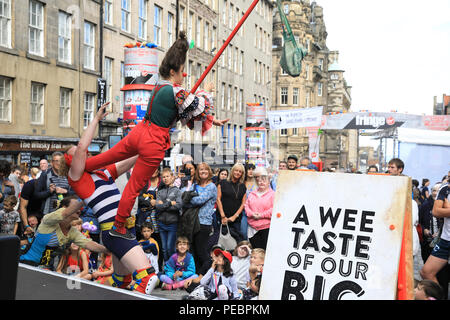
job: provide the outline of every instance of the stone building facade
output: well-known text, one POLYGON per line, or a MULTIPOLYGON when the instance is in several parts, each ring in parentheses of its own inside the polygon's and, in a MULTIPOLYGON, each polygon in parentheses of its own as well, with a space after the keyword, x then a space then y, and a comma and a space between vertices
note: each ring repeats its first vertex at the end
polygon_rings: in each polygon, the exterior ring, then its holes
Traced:
MULTIPOLYGON (((97 80, 102 77, 107 83, 107 100, 111 102, 108 116, 102 123, 98 138, 92 145, 93 151, 98 151, 107 146, 108 136, 121 134, 121 125, 118 121, 122 116, 124 102, 122 88, 124 84, 124 44, 142 41, 157 43, 160 62, 167 50, 176 39, 176 31, 185 30, 193 47, 189 50, 185 70, 188 75, 185 81, 186 88, 193 86, 250 5, 246 0, 129 0, 117 1, 109 0, 0 0, 0 21, 0 130, 2 137, 0 148, 0 156, 18 164, 21 160, 20 153, 31 152, 34 159, 48 157, 55 148, 28 149, 20 147, 19 141, 58 142, 61 148, 77 141, 93 117, 97 106, 97 80)), ((216 84, 215 105, 216 118, 231 118, 224 128, 213 128, 204 138, 198 133, 179 126, 174 137, 174 146, 181 152, 192 153, 193 145, 208 146, 213 151, 211 157, 202 160, 214 161, 214 156, 221 158, 228 154, 231 165, 238 156, 242 157, 245 147, 245 103, 261 102, 269 107, 272 100, 270 91, 271 53, 272 3, 267 0, 261 0, 202 84, 212 81, 216 84)))
MULTIPOLYGON (((100 1, 34 0, 1 0, 0 5, 3 9, 0 15, 0 130, 0 157, 15 163, 25 163, 29 165, 38 163, 40 158, 49 156, 53 151, 60 150, 77 141, 83 129, 92 118, 95 111, 97 80, 101 75, 99 71, 99 27, 100 1)), ((93 141, 92 152, 99 151, 103 144, 103 141, 93 141)))
MULTIPOLYGON (((291 77, 283 71, 279 63, 283 45, 282 24, 277 10, 274 11, 273 33, 272 78, 273 82, 272 91, 273 101, 272 110, 280 110, 306 108, 318 106, 324 106, 324 113, 349 111, 351 104, 351 87, 347 85, 343 75, 344 71, 338 67, 338 52, 329 50, 326 43, 327 34, 322 7, 308 0, 300 1, 282 1, 283 9, 299 45, 306 50, 307 54, 302 62, 302 71, 299 77, 291 77)), ((356 159, 356 149, 349 157, 349 150, 355 147, 356 140, 350 133, 333 130, 328 130, 321 136, 320 159, 325 166, 346 167, 350 159, 356 159)), ((297 157, 308 156, 309 147, 307 130, 304 128, 283 129, 272 133, 272 143, 278 146, 278 153, 274 152, 279 160, 285 159, 290 155, 296 155, 297 157)))

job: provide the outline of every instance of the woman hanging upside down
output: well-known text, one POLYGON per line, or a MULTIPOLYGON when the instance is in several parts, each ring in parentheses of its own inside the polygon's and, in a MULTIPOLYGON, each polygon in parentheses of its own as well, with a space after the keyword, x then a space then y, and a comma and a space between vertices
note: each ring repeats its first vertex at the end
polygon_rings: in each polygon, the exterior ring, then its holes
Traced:
POLYGON ((210 94, 214 89, 214 84, 210 83, 205 86, 206 91, 200 90, 197 95, 191 94, 180 86, 184 78, 184 67, 189 46, 185 32, 181 32, 180 37, 167 51, 159 69, 162 80, 158 83, 152 93, 145 118, 123 139, 108 151, 88 159, 86 163, 86 171, 90 172, 110 164, 127 159, 133 156, 138 155, 132 174, 124 190, 119 205, 113 228, 109 231, 112 236, 119 237, 130 240, 135 239, 134 235, 127 231, 125 226, 136 198, 141 190, 164 158, 165 152, 170 146, 170 140, 169 129, 179 121, 193 130, 195 121, 202 121, 202 133, 206 132, 213 125, 222 126, 230 119, 216 120, 210 113, 212 106, 212 98, 210 94))
MULTIPOLYGON (((119 176, 130 169, 136 161, 137 156, 125 160, 105 167, 99 170, 87 171, 85 166, 88 148, 94 136, 97 125, 106 115, 105 108, 110 103, 106 103, 99 110, 90 124, 84 132, 77 146, 72 147, 65 153, 65 164, 61 165, 66 174, 70 185, 81 199, 92 209, 100 224, 102 241, 104 245, 112 254, 114 272, 110 280, 110 284, 115 287, 126 288, 134 278, 136 283, 132 289, 142 293, 150 294, 159 281, 143 250, 136 240, 127 240, 109 235, 109 231, 113 225, 121 195, 115 181, 119 176)), ((133 216, 127 220, 127 226, 132 234, 135 234, 133 216)))

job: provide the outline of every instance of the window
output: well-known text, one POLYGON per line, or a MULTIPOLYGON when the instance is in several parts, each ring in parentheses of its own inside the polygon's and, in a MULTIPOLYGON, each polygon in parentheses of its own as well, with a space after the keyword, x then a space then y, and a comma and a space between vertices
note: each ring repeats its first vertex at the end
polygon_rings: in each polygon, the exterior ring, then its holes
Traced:
POLYGON ((288 130, 286 129, 281 129, 280 135, 283 136, 287 136, 288 132, 288 130))
POLYGON ((294 136, 298 136, 298 128, 293 128, 292 131, 292 135, 294 136))
POLYGON ((188 32, 187 36, 189 41, 191 41, 193 38, 193 32, 194 14, 191 12, 189 12, 188 23, 188 32))
POLYGON ((242 150, 243 133, 243 126, 239 126, 239 149, 242 150))
POLYGON ((139 0, 139 10, 138 33, 138 37, 142 39, 147 39, 147 12, 148 0, 139 0))
POLYGON ((323 70, 324 64, 324 59, 322 58, 320 58, 318 62, 319 69, 322 70, 323 70))
POLYGON ((309 108, 310 104, 310 92, 307 92, 305 102, 305 107, 308 108, 309 108))
POLYGON ((281 104, 283 105, 287 105, 288 103, 288 88, 286 87, 282 87, 281 90, 281 104))
POLYGON ((299 99, 298 101, 299 95, 299 88, 293 88, 293 105, 298 105, 299 99))
POLYGON ((232 60, 233 50, 233 46, 230 44, 227 48, 227 58, 228 64, 227 62, 227 67, 230 71, 232 68, 232 60))
POLYGON ((192 79, 193 62, 190 60, 189 60, 187 72, 188 76, 187 77, 187 87, 190 88, 192 83, 191 79, 192 79))
POLYGON ((202 67, 200 63, 197 63, 196 74, 196 79, 199 79, 201 77, 202 71, 202 67))
POLYGON ((239 105, 239 112, 242 113, 243 111, 243 89, 240 89, 239 94, 239 101, 238 99, 239 103, 238 101, 239 105))
POLYGON ((232 87, 233 86, 229 85, 227 91, 227 110, 231 110, 231 105, 232 91, 232 87))
POLYGON ((104 64, 104 77, 106 81, 106 101, 112 101, 112 75, 113 63, 113 59, 109 58, 110 57, 105 57, 104 64))
POLYGON ((12 79, 4 77, 0 77, 0 121, 4 121, 11 122, 11 111, 12 105, 11 100, 12 100, 11 96, 12 96, 11 92, 12 84, 12 79))
MULTIPOLYGON (((173 34, 174 34, 173 30, 174 26, 174 16, 172 13, 168 13, 168 37, 167 39, 168 43, 168 47, 170 47, 174 42, 174 38, 173 34)), ((180 16, 180 21, 182 20, 182 16, 180 16)), ((181 25, 179 30, 184 30, 182 29, 181 29, 181 25)))
POLYGON ((226 0, 223 0, 222 15, 222 22, 225 26, 227 22, 226 18, 227 2, 226 0))
POLYGON ((225 83, 222 82, 221 87, 221 108, 224 109, 225 105, 225 83))
POLYGON ((0 46, 9 47, 10 49, 11 45, 11 0, 0 0, 0 46))
POLYGON ((93 118, 94 114, 94 99, 95 95, 91 93, 85 93, 84 100, 84 115, 83 113, 84 128, 86 128, 91 122, 93 118))
POLYGON ((59 12, 58 25, 58 60, 67 63, 71 64, 71 20, 71 15, 63 12, 59 12))
POLYGON ((244 56, 244 52, 242 51, 240 51, 239 62, 239 74, 242 75, 243 73, 244 56))
POLYGON ((201 29, 202 19, 199 17, 198 16, 196 23, 196 35, 195 39, 196 45, 199 49, 201 46, 201 29))
POLYGON ((237 125, 233 125, 233 136, 234 134, 233 141, 233 149, 236 149, 237 145, 236 143, 237 141, 236 142, 237 138, 236 140, 237 136, 237 125))
POLYGON ((107 24, 112 25, 113 23, 113 0, 105 0, 104 9, 104 22, 107 24))
POLYGON ((185 30, 184 27, 185 12, 185 8, 182 6, 180 6, 179 13, 179 30, 185 30))
POLYGON ((154 43, 159 46, 161 46, 161 31, 162 13, 162 9, 159 7, 155 5, 154 10, 154 30, 153 28, 154 36, 154 43))
POLYGON ((239 51, 237 47, 235 49, 235 53, 233 57, 233 72, 238 73, 238 67, 239 51))
POLYGON ((121 28, 123 31, 130 32, 131 30, 131 0, 121 0, 121 28))
POLYGON ((213 26, 213 28, 211 34, 211 44, 210 51, 213 52, 213 49, 217 51, 218 51, 216 45, 216 41, 217 37, 216 35, 217 31, 216 27, 213 26))
POLYGON ((72 91, 70 89, 64 88, 60 88, 60 104, 59 121, 59 125, 62 127, 70 127, 70 120, 71 100, 71 95, 72 91))
POLYGON ((231 139, 230 134, 231 124, 228 124, 227 127, 227 148, 230 148, 230 139, 231 141, 230 137, 231 139))
POLYGON ((210 44, 209 41, 209 23, 205 21, 204 25, 203 38, 203 47, 205 51, 207 51, 211 50, 210 44))
POLYGON ((95 60, 95 27, 92 23, 86 22, 85 21, 84 30, 84 67, 88 69, 94 70, 95 60))
POLYGON ((43 35, 44 37, 44 8, 42 3, 35 1, 30 1, 29 32, 29 52, 36 55, 43 56, 44 52, 43 48, 44 44, 43 35))
POLYGON ((322 83, 318 83, 317 86, 317 92, 319 97, 321 97, 323 92, 323 85, 322 83))
POLYGON ((234 89, 232 105, 233 105, 233 111, 236 112, 237 110, 238 94, 238 89, 236 86, 234 89))
POLYGON ((36 83, 32 83, 31 86, 31 123, 33 124, 37 124, 39 125, 44 124, 44 84, 36 83))
POLYGON ((231 29, 233 29, 233 22, 234 10, 234 6, 231 2, 230 5, 228 15, 228 27, 231 29))

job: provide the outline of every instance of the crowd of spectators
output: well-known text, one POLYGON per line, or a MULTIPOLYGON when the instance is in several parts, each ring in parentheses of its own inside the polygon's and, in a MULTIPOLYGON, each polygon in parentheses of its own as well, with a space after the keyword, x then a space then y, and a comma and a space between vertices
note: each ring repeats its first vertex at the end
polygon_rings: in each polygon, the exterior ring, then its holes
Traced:
MULTIPOLYGON (((183 165, 174 171, 169 168, 158 169, 142 190, 137 201, 136 225, 135 230, 138 240, 158 274, 160 288, 164 290, 186 290, 186 299, 257 299, 262 275, 273 207, 279 172, 283 170, 319 170, 307 156, 300 159, 291 154, 285 161, 280 161, 277 170, 238 162, 230 168, 217 168, 213 170, 207 163, 194 163, 190 156, 183 158, 183 165), (226 250, 220 240, 228 231, 237 245, 231 250, 226 250)), ((27 252, 32 244, 42 219, 59 208, 62 200, 67 197, 76 196, 64 175, 59 174, 60 163, 63 153, 54 152, 49 163, 43 158, 38 167, 26 168, 12 165, 4 160, 0 160, 0 233, 17 235, 21 240, 22 254, 27 252)), ((423 290, 432 286, 426 281, 430 280, 441 289, 442 296, 434 297, 438 299, 447 299, 449 268, 448 263, 436 265, 435 258, 443 260, 449 249, 444 252, 438 250, 450 233, 448 209, 448 174, 442 180, 432 182, 423 178, 421 186, 417 180, 412 178, 413 222, 416 229, 414 253, 416 289, 421 297, 426 296, 423 290)), ((110 254, 99 254, 70 242, 65 246, 51 252, 51 264, 38 264, 43 268, 108 285, 108 279, 114 272, 110 254)), ((83 207, 79 220, 71 221, 72 225, 96 242, 100 242, 98 228, 86 228, 85 223, 98 227, 98 222, 89 207, 83 207)), ((386 174, 394 176, 403 175, 404 163, 399 159, 393 159, 388 163, 386 174)), ((378 166, 370 166, 366 174, 379 174, 378 166)), ((327 167, 323 172, 335 172, 327 167)))

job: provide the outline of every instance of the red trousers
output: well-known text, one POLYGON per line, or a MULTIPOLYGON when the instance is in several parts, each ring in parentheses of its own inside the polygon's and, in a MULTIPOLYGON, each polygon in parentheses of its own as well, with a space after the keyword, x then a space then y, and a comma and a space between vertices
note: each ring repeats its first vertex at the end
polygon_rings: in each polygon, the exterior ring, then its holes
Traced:
POLYGON ((140 192, 159 166, 164 157, 166 151, 170 146, 170 139, 169 128, 163 128, 143 120, 136 127, 131 130, 129 134, 112 148, 105 152, 90 158, 86 160, 85 170, 89 172, 129 158, 139 154, 138 158, 136 162, 130 178, 123 192, 118 208, 117 214, 115 220, 123 224, 129 216, 136 199, 140 192))

